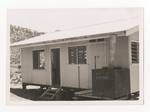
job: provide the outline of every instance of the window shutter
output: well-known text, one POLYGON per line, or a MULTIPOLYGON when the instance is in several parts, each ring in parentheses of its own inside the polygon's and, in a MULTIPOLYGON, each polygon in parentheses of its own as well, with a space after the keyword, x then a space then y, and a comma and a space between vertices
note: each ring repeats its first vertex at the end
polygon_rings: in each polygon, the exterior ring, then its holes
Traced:
POLYGON ((139 43, 137 42, 132 42, 131 45, 131 53, 132 59, 132 63, 139 63, 139 43))

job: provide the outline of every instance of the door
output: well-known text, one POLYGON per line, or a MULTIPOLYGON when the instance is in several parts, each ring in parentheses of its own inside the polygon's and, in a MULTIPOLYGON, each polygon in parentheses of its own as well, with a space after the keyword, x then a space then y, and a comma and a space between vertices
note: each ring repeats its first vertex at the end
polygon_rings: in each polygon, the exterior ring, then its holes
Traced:
POLYGON ((59 87, 60 85, 60 49, 58 48, 54 49, 51 49, 51 64, 52 68, 51 66, 52 80, 52 85, 56 87, 59 87))

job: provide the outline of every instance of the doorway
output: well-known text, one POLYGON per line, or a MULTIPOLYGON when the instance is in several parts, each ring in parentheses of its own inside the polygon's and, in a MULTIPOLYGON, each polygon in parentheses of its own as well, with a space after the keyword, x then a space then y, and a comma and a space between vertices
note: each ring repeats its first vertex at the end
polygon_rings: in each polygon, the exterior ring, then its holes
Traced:
POLYGON ((51 70, 52 76, 51 74, 52 78, 52 86, 57 87, 61 86, 60 85, 60 49, 58 48, 54 48, 56 49, 51 49, 51 67, 52 65, 51 70))

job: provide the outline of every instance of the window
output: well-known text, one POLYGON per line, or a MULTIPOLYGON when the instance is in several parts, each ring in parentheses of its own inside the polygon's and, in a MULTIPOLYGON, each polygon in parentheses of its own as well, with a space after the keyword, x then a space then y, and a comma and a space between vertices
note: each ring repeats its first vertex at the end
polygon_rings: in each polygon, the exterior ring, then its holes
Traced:
POLYGON ((33 69, 44 69, 45 67, 45 61, 44 50, 35 50, 37 51, 33 51, 33 69))
POLYGON ((78 56, 78 64, 86 64, 86 47, 84 46, 80 47, 78 47, 78 54, 77 52, 78 56))
POLYGON ((86 64, 87 59, 86 58, 86 47, 84 46, 79 46, 75 47, 69 47, 68 50, 69 60, 69 64, 86 64))
POLYGON ((69 56, 69 64, 77 64, 77 48, 75 47, 70 47, 68 48, 69 56))
POLYGON ((131 42, 131 53, 132 59, 132 63, 139 63, 139 43, 137 42, 131 42))

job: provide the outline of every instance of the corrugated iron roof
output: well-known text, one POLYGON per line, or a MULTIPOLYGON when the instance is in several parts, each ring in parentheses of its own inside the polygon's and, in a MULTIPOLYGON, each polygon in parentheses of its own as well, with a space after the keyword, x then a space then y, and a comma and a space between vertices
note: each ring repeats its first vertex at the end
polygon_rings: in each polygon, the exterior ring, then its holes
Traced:
POLYGON ((78 39, 79 39, 79 37, 85 36, 89 36, 99 34, 110 33, 122 31, 125 31, 138 25, 138 19, 136 18, 129 18, 131 19, 123 20, 118 20, 117 22, 117 20, 113 22, 114 21, 110 22, 106 22, 98 24, 96 24, 80 27, 78 28, 65 30, 53 32, 52 33, 48 33, 44 35, 39 36, 22 41, 11 44, 11 46, 22 46, 30 44, 34 44, 48 42, 55 41, 53 40, 67 39, 75 37, 78 39))

